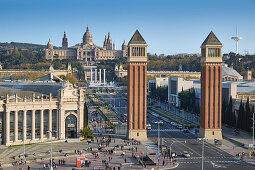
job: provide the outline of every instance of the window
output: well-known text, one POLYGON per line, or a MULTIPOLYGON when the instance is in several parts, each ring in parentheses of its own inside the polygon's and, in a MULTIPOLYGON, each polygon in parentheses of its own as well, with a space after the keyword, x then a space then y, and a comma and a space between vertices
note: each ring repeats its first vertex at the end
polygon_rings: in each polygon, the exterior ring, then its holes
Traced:
POLYGON ((212 135, 214 135, 214 131, 213 130, 212 135))
POLYGON ((139 133, 137 133, 137 136, 139 136, 139 133))

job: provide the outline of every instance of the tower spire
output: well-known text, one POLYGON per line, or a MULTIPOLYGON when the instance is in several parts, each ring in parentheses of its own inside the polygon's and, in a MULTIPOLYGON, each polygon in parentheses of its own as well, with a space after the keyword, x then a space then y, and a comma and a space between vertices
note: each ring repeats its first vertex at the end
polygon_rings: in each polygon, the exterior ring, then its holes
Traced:
POLYGON ((238 41, 244 38, 240 36, 238 36, 238 25, 236 25, 236 36, 235 37, 231 37, 231 39, 233 39, 236 43, 236 54, 238 54, 238 41))
POLYGON ((66 35, 66 31, 64 31, 64 35, 62 41, 62 48, 68 48, 68 41, 66 35))

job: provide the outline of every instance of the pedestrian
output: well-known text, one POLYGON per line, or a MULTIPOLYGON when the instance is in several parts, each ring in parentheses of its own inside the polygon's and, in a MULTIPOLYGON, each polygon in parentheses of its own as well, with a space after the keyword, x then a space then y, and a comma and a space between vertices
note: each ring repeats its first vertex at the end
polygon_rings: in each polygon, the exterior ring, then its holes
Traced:
POLYGON ((30 170, 30 166, 28 164, 28 170, 30 170))
POLYGON ((162 165, 164 166, 165 162, 163 159, 162 165))
POLYGON ((136 148, 136 153, 137 151, 137 146, 136 148))
POLYGON ((126 164, 127 159, 126 161, 126 158, 124 160, 126 164))
POLYGON ((59 166, 61 162, 61 161, 60 159, 59 162, 59 166))

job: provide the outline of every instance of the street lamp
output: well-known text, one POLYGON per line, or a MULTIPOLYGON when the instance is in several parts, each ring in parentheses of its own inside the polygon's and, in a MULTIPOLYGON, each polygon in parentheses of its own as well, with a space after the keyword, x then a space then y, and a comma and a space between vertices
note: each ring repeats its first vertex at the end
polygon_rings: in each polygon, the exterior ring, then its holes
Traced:
POLYGON ((55 130, 51 131, 51 130, 46 131, 50 134, 51 138, 51 168, 49 169, 53 170, 52 163, 52 132, 57 132, 55 130))
POLYGON ((157 121, 159 122, 155 122, 155 124, 158 124, 158 169, 159 167, 159 135, 160 137, 159 130, 159 124, 163 124, 163 122, 161 121, 157 121))
POLYGON ((252 117, 253 123, 253 135, 252 139, 253 145, 253 152, 254 150, 254 115, 255 113, 253 111, 253 119, 252 117))
POLYGON ((204 152, 204 141, 209 139, 205 138, 198 138, 198 140, 202 140, 203 141, 202 144, 202 170, 203 170, 203 166, 204 152))

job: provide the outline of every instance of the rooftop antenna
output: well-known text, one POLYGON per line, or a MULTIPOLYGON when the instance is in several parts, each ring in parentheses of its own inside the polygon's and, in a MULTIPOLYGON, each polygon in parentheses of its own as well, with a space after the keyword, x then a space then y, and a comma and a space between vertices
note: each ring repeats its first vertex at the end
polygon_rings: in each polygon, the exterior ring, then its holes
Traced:
POLYGON ((236 54, 238 54, 238 41, 244 38, 239 36, 238 35, 238 25, 236 25, 236 36, 231 38, 232 39, 236 42, 236 54))

